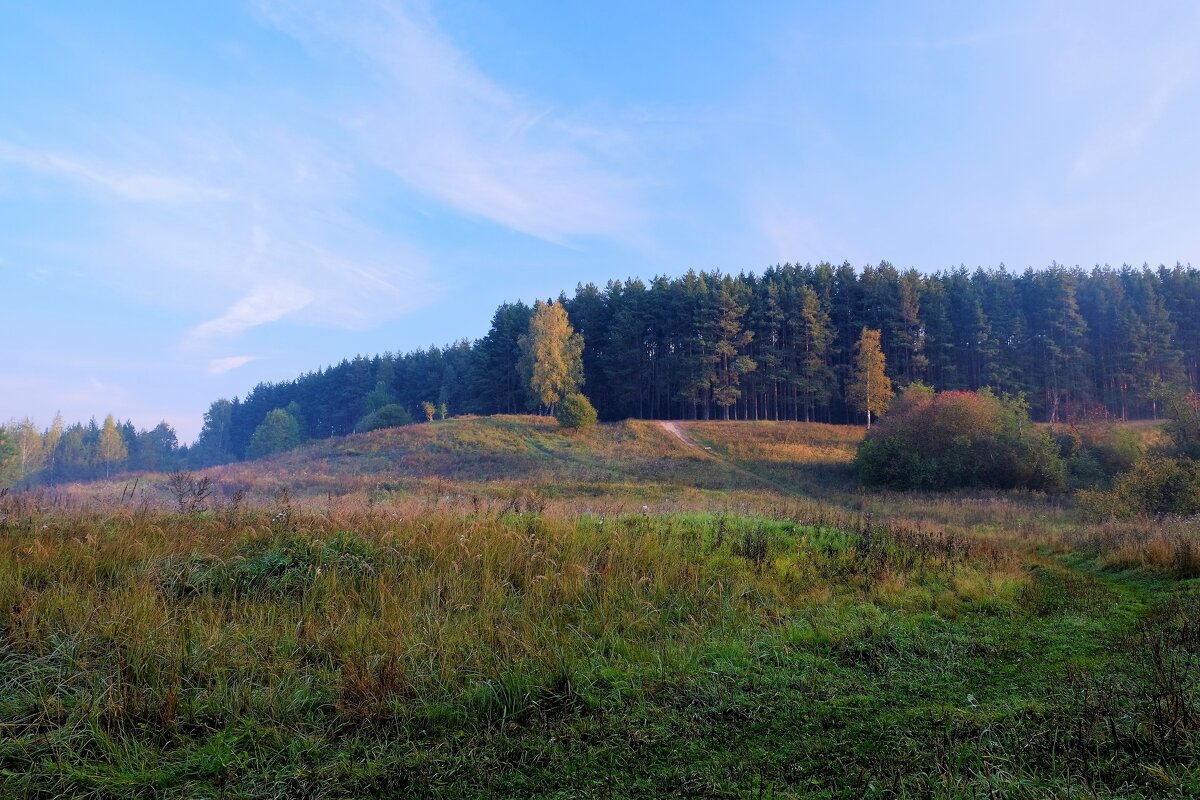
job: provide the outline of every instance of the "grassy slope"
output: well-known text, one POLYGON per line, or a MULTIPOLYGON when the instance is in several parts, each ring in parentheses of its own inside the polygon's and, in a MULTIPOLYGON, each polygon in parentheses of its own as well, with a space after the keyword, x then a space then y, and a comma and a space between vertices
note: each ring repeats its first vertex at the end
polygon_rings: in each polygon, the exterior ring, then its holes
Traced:
MULTIPOLYGON (((757 506, 813 494, 805 487, 847 485, 853 480, 848 467, 862 431, 858 428, 797 423, 676 423, 711 449, 690 447, 654 421, 631 421, 601 425, 585 432, 564 432, 552 418, 505 416, 466 417, 317 441, 274 457, 206 470, 221 488, 248 487, 255 502, 269 502, 275 489, 286 485, 293 494, 318 497, 362 494, 376 500, 435 495, 493 500, 534 493, 546 501, 565 506, 576 500, 596 500, 608 506, 638 510, 646 503, 654 510, 719 509, 741 503, 757 506)), ((160 505, 168 501, 160 476, 120 476, 111 480, 75 485, 64 490, 80 500, 121 498, 137 482, 138 495, 160 505)))
POLYGON ((219 481, 248 483, 264 497, 281 482, 302 493, 349 492, 346 503, 187 520, 129 508, 71 517, 32 513, 0 546, 0 609, 7 653, 0 662, 0 721, 12 735, 0 745, 2 788, 17 796, 349 797, 364 796, 818 796, 1193 796, 1199 792, 1196 687, 1200 672, 1198 585, 1163 572, 1100 566, 1137 563, 1149 540, 1140 532, 1080 530, 1057 500, 1022 495, 863 495, 849 484, 847 466, 858 431, 790 423, 682 423, 694 449, 654 423, 625 423, 565 437, 548 420, 503 417, 452 421, 318 443, 280 458, 213 471, 219 481), (845 509, 918 526, 924 533, 897 532, 882 562, 864 558, 860 516, 838 516, 845 509), (470 497, 549 496, 547 514, 511 514, 470 497), (750 554, 759 534, 769 543, 760 567, 750 554))

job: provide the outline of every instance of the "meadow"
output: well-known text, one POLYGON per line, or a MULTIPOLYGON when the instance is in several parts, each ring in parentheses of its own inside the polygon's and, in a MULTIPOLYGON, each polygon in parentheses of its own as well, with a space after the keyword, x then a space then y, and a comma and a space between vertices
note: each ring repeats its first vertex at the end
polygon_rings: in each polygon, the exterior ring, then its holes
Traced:
POLYGON ((0 496, 0 792, 4 797, 337 798, 372 797, 1190 797, 1200 793, 1200 529, 1195 520, 1088 523, 1063 498, 1029 493, 898 494, 857 489, 849 464, 861 431, 800 423, 621 423, 567 436, 544 419, 498 417, 447 421, 325 441, 268 460, 211 469, 211 495, 188 497, 196 482, 173 491, 166 476, 143 476, 0 496))

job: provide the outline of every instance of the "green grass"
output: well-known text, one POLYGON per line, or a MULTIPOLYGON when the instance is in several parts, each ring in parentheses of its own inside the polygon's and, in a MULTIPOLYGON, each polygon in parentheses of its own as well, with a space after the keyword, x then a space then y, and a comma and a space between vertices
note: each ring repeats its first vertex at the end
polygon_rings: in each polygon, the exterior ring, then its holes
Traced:
POLYGON ((5 797, 931 796, 1048 795, 1187 796, 1197 790, 1194 685, 1176 688, 1174 717, 1154 704, 1176 668, 1194 668, 1198 642, 1179 623, 1198 611, 1195 588, 1186 582, 1045 559, 1031 570, 1011 551, 961 536, 842 519, 820 527, 766 517, 702 513, 564 518, 530 513, 473 516, 446 512, 402 520, 379 508, 335 519, 288 509, 246 513, 236 524, 216 513, 192 518, 146 511, 104 514, 49 511, 7 517, 0 552, 0 683, 0 782, 5 797))
POLYGON ((319 443, 277 459, 217 469, 214 508, 197 515, 173 514, 155 477, 73 487, 58 496, 17 493, 0 499, 0 796, 7 798, 708 797, 1190 797, 1199 794, 1200 585, 1195 570, 1200 538, 1194 521, 1082 524, 1063 499, 1025 494, 863 494, 849 480, 847 463, 858 432, 792 423, 684 424, 698 451, 653 423, 625 423, 565 436, 544 419, 504 417, 458 420, 319 443))

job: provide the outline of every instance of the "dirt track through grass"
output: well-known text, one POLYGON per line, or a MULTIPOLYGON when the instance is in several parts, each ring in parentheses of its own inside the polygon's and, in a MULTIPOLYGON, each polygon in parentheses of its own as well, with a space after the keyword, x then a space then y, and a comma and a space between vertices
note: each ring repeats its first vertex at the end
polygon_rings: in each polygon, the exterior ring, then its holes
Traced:
POLYGON ((694 449, 705 450, 681 430, 677 422, 671 421, 659 421, 662 428, 673 435, 686 445, 694 449))
POLYGON ((811 499, 810 495, 793 486, 785 484, 748 469, 721 453, 711 446, 702 444, 681 428, 680 423, 673 421, 660 421, 661 427, 675 437, 687 447, 738 474, 773 490, 780 492, 786 496, 811 499))

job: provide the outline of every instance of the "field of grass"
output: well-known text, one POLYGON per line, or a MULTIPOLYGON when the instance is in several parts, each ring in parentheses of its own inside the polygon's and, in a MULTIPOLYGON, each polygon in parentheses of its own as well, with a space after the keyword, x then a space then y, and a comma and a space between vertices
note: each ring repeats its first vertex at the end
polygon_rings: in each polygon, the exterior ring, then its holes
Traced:
POLYGON ((931 496, 861 493, 847 468, 858 431, 784 423, 684 423, 681 437, 655 423, 626 423, 567 437, 543 420, 500 418, 452 421, 325 442, 272 460, 212 470, 217 489, 203 511, 180 513, 157 476, 0 497, 0 797, 322 798, 397 797, 1191 797, 1200 794, 1200 536, 1196 521, 1087 526, 1062 499, 1012 494, 931 496))

